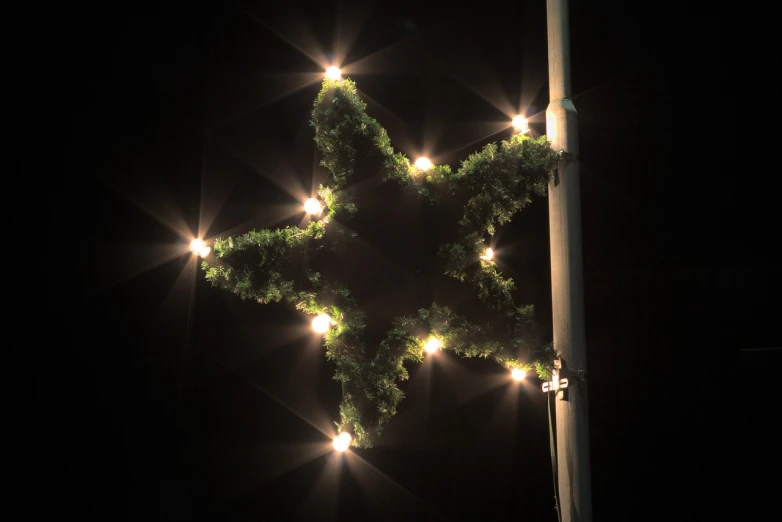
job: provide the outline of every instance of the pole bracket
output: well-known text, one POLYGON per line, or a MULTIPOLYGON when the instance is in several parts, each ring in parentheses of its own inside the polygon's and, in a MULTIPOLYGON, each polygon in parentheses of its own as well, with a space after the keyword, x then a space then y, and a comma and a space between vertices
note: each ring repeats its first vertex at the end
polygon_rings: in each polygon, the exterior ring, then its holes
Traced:
POLYGON ((557 152, 559 159, 564 160, 578 160, 579 156, 576 154, 571 153, 563 150, 561 150, 557 152))
POLYGON ((580 381, 586 381, 586 371, 583 369, 575 369, 567 367, 566 363, 562 359, 561 357, 557 357, 554 361, 554 368, 561 379, 562 378, 570 378, 577 379, 580 381))
POLYGON ((555 376, 551 381, 547 381, 542 384, 542 391, 545 392, 556 391, 563 390, 567 388, 569 384, 568 378, 559 378, 555 376))
POLYGON ((558 356, 554 361, 554 368, 552 380, 542 383, 542 390, 545 392, 556 391, 558 400, 567 400, 567 392, 571 379, 582 382, 586 382, 586 371, 583 369, 573 369, 566 367, 563 360, 558 356))

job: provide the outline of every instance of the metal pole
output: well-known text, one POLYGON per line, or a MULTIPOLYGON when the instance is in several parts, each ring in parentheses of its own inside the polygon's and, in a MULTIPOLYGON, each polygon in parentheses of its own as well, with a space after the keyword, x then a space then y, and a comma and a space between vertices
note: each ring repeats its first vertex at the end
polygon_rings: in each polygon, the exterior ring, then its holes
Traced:
POLYGON ((568 377, 568 388, 557 391, 556 412, 557 477, 559 488, 561 522, 591 522, 591 489, 586 374, 586 356, 584 315, 580 188, 578 154, 577 112, 571 100, 568 7, 568 0, 547 0, 547 19, 550 101, 546 113, 546 131, 553 149, 562 153, 555 178, 549 185, 549 217, 554 348, 561 361, 560 377, 568 377))

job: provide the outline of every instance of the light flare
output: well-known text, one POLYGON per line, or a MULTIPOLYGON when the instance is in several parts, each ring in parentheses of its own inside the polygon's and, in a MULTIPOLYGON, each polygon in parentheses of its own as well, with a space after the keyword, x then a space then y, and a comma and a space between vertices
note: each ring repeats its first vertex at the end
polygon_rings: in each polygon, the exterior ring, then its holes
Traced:
POLYGON ((318 215, 322 212, 323 208, 319 201, 314 198, 310 198, 305 201, 304 206, 305 213, 312 215, 318 215))
POLYGON ((332 65, 327 68, 325 72, 325 78, 332 81, 338 81, 342 79, 341 72, 340 68, 332 65))
POLYGON ((432 168, 433 164, 428 158, 424 157, 419 157, 415 162, 415 166, 418 170, 423 171, 427 171, 432 168))
POLYGON ((528 120, 525 116, 521 115, 517 115, 512 118, 511 123, 514 129, 522 134, 529 132, 529 127, 528 120))
POLYGON ((434 337, 430 337, 424 346, 424 350, 428 353, 433 354, 443 346, 441 341, 434 337))
POLYGON ((345 452, 349 447, 352 441, 352 437, 349 433, 345 432, 340 432, 333 440, 333 448, 338 452, 345 452))
POLYGON ((331 325, 332 321, 329 315, 324 313, 317 316, 312 320, 312 327, 315 332, 319 334, 325 334, 329 329, 331 325))
POLYGON ((190 244, 190 249, 192 253, 203 258, 207 256, 211 251, 211 247, 206 246, 205 242, 199 238, 194 238, 190 244))

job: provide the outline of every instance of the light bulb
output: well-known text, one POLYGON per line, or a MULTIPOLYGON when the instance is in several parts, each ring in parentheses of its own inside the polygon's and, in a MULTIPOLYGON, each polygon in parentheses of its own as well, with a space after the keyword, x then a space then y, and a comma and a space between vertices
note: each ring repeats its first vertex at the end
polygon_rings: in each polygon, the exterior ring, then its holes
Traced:
POLYGON ((514 380, 519 381, 523 380, 526 376, 526 371, 520 368, 513 368, 511 372, 511 375, 514 380))
POLYGON ((317 316, 313 319, 311 324, 314 331, 319 334, 323 334, 327 332, 331 324, 331 320, 330 316, 324 313, 317 316))
POLYGON ((200 250, 204 248, 205 244, 204 244, 203 240, 199 239, 200 238, 196 238, 191 241, 190 245, 190 249, 192 252, 197 254, 200 250))
POLYGON ((204 241, 198 238, 196 238, 191 241, 190 245, 190 249, 192 253, 198 256, 202 257, 206 257, 210 252, 211 248, 205 245, 204 241))
POLYGON ((329 66, 325 72, 325 78, 329 80, 336 81, 341 80, 341 71, 339 67, 335 66, 329 66))
POLYGON ((346 432, 340 432, 333 440, 333 446, 335 450, 339 452, 343 452, 347 450, 351 444, 352 438, 350 434, 346 432))
POLYGON ((323 209, 318 200, 314 198, 308 198, 304 204, 304 208, 305 212, 311 215, 317 215, 321 213, 323 209))
POLYGON ((431 354, 435 352, 442 347, 442 343, 437 339, 431 336, 426 343, 424 347, 425 351, 431 354))
POLYGON ((514 129, 522 133, 522 134, 529 131, 528 123, 528 119, 522 115, 518 115, 512 118, 512 125, 514 129))
POLYGON ((418 158, 415 162, 415 167, 420 170, 422 171, 426 171, 432 168, 432 163, 429 159, 425 157, 420 157, 422 158, 418 158))
POLYGON ((494 253, 493 249, 489 247, 487 247, 485 251, 484 255, 480 256, 481 259, 488 261, 492 260, 494 253))

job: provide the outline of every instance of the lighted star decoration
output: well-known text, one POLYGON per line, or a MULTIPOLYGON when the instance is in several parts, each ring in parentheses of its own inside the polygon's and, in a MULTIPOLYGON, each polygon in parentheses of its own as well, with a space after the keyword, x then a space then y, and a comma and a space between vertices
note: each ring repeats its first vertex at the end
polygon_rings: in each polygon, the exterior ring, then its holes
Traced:
MULTIPOLYGON (((176 243, 133 245, 122 257, 123 263, 105 264, 101 285, 104 289, 137 276, 187 254, 190 259, 168 290, 160 311, 170 320, 181 317, 181 310, 189 310, 187 328, 190 333, 195 295, 196 266, 206 257, 210 265, 222 261, 214 255, 201 256, 202 249, 187 249, 192 238, 211 245, 215 234, 209 234, 213 222, 235 187, 224 181, 205 190, 206 168, 202 172, 202 191, 196 228, 186 217, 186 213, 169 198, 161 198, 157 178, 150 178, 150 186, 139 190, 138 184, 112 187, 116 192, 162 226, 180 238, 176 243)), ((339 23, 334 33, 333 47, 326 52, 306 22, 295 24, 276 24, 267 19, 267 11, 239 5, 242 11, 309 59, 317 68, 311 72, 293 72, 270 76, 264 80, 273 87, 262 93, 255 89, 237 104, 237 112, 225 111, 223 119, 208 122, 210 134, 253 114, 263 108, 323 81, 325 69, 332 65, 340 67, 340 76, 367 74, 409 74, 407 55, 394 56, 401 48, 420 50, 409 44, 415 40, 415 36, 398 41, 350 63, 346 62, 352 44, 362 32, 362 22, 339 23)), ((459 56, 458 66, 446 71, 459 83, 506 116, 499 121, 470 122, 459 130, 463 138, 457 150, 439 151, 441 157, 450 157, 511 128, 519 134, 523 131, 512 124, 514 116, 524 111, 531 121, 541 121, 542 112, 532 104, 547 89, 543 76, 524 75, 524 87, 517 105, 511 102, 490 63, 479 56, 470 56, 476 49, 468 42, 449 39, 448 52, 459 56)), ((285 458, 285 467, 294 467, 328 451, 335 451, 328 459, 328 471, 335 484, 340 462, 361 464, 355 471, 362 471, 363 479, 368 479, 367 471, 386 481, 391 480, 362 460, 358 454, 347 450, 343 453, 333 446, 331 439, 351 427, 345 420, 351 401, 343 401, 337 431, 328 427, 330 419, 323 418, 326 413, 317 408, 298 409, 236 368, 230 367, 232 372, 323 433, 328 442, 304 452, 305 457, 300 460, 285 458)), ((247 231, 248 227, 272 227, 297 215, 306 199, 313 195, 298 182, 300 174, 273 148, 256 142, 257 153, 276 165, 274 169, 254 169, 257 173, 290 195, 296 204, 266 205, 250 220, 219 231, 216 235, 224 238, 247 231)), ((415 159, 420 153, 432 154, 439 130, 428 126, 424 130, 423 149, 407 135, 407 124, 359 89, 358 93, 375 110, 383 111, 383 123, 391 130, 399 149, 412 152, 415 159)), ((341 327, 339 322, 331 320, 325 334, 316 334, 315 339, 322 337, 329 353, 329 337, 341 327)), ((324 223, 328 221, 331 211, 322 214, 305 211, 300 226, 313 217, 324 223)), ((493 263, 501 257, 501 252, 487 256, 487 248, 478 256, 481 264, 493 263)), ((285 345, 286 334, 275 324, 274 345, 285 345)), ((222 143, 238 159, 242 159, 242 151, 228 143, 222 143)), ((419 183, 426 182, 426 170, 418 169, 414 172, 419 183)), ((509 376, 515 381, 525 371, 515 366, 509 376)), ((188 351, 183 350, 181 365, 185 368, 188 351)), ((359 16, 351 9, 351 20, 367 19, 359 16)), ((437 358, 437 349, 432 360, 445 361, 449 359, 437 358)), ((322 505, 318 504, 317 516, 322 516, 322 505)), ((329 229, 342 225, 335 220, 329 229)), ((354 436, 350 444, 359 445, 354 436)), ((518 394, 508 394, 514 401, 518 394)), ((180 386, 186 375, 183 369, 180 386)), ((312 311, 310 318, 319 315, 312 311)))
POLYGON ((533 195, 544 196, 558 157, 544 137, 532 138, 520 131, 467 157, 457 171, 423 157, 413 162, 392 148, 386 130, 366 112, 366 106, 353 81, 344 77, 338 69, 327 70, 310 118, 323 164, 331 174, 318 191, 318 197, 304 201, 303 210, 311 218, 306 226, 253 230, 244 234, 214 238, 211 256, 201 261, 207 279, 214 285, 261 304, 284 301, 312 317, 312 330, 323 338, 327 358, 337 366, 334 378, 342 384, 343 395, 333 448, 340 453, 352 446, 369 447, 395 415, 403 393, 397 385, 408 377, 404 362, 417 361, 449 349, 462 356, 491 358, 506 368, 514 380, 522 380, 530 371, 545 379, 550 375, 554 354, 550 343, 539 344, 528 334, 533 322, 532 306, 515 303, 513 281, 501 275, 490 240, 498 226, 509 223, 515 214, 532 202, 533 195), (363 201, 347 188, 374 175, 431 205, 444 204, 449 194, 458 189, 470 193, 461 219, 453 225, 458 240, 440 246, 439 253, 444 260, 444 275, 465 283, 498 319, 485 324, 474 324, 438 302, 394 320, 383 341, 376 346, 367 346, 364 334, 366 315, 346 284, 328 276, 328 267, 350 252, 360 238, 345 233, 363 201))
MULTIPOLYGON (((227 185, 223 187, 210 187, 208 199, 203 192, 195 233, 181 210, 159 198, 156 187, 149 187, 150 197, 144 198, 142 193, 131 193, 120 187, 114 187, 120 195, 133 203, 142 211, 179 236, 184 241, 178 244, 152 245, 144 249, 134 248, 133 266, 129 269, 124 266, 105 277, 104 288, 139 275, 178 257, 189 250, 191 261, 185 265, 166 295, 161 311, 175 315, 184 307, 192 311, 195 289, 196 266, 206 257, 209 264, 221 261, 211 253, 214 236, 205 237, 213 222, 234 187, 227 185)), ((228 116, 225 120, 210 122, 209 127, 215 130, 249 115, 261 108, 321 81, 343 82, 346 71, 358 74, 370 73, 380 67, 386 70, 395 63, 391 54, 415 39, 411 38, 366 56, 346 66, 333 65, 344 63, 352 38, 344 38, 335 54, 327 54, 321 49, 305 45, 291 34, 284 34, 274 27, 266 27, 323 68, 320 73, 287 74, 288 83, 302 82, 285 90, 278 96, 255 103, 248 103, 246 110, 228 116)), ((335 212, 330 211, 323 214, 325 207, 324 197, 311 197, 308 201, 303 187, 297 181, 299 175, 283 162, 278 167, 283 176, 270 178, 265 172, 258 172, 299 201, 298 205, 284 204, 270 205, 261 209, 261 219, 252 218, 252 226, 270 226, 295 216, 303 203, 307 219, 302 218, 300 226, 311 217, 316 218, 323 224, 327 224, 335 212)), ((514 126, 510 119, 515 110, 497 89, 491 96, 474 91, 508 117, 507 123, 497 122, 481 122, 493 129, 488 133, 471 144, 514 126)), ((426 182, 428 170, 437 168, 429 158, 416 156, 416 160, 410 170, 411 175, 420 176, 419 182, 426 182)), ((353 92, 385 112, 387 125, 405 126, 404 122, 355 87, 353 83, 347 80, 353 87, 353 92)), ((247 229, 248 223, 240 223, 216 233, 223 239, 247 229)), ((354 445, 368 445, 371 437, 368 435, 351 439, 354 445)), ((403 133, 397 133, 407 151, 416 149, 403 133)), ((275 334, 276 341, 283 344, 291 336, 275 334)), ((350 429, 350 422, 337 422, 339 429, 350 429)), ((338 322, 331 320, 329 330, 338 330, 338 322)), ((383 425, 377 424, 372 428, 379 435, 383 425)), ((257 21, 264 23, 248 10, 247 14, 257 21)), ((430 143, 423 148, 430 152, 434 145, 430 143)), ((331 430, 318 427, 327 436, 331 430)), ((264 390, 268 394, 278 400, 274 393, 264 390)), ((475 90, 467 81, 464 86, 475 90)), ((334 184, 326 183, 326 190, 334 184)), ((188 313, 188 324, 193 320, 188 313)), ((360 32, 357 26, 354 37, 360 32)), ((341 419, 349 418, 340 413, 341 419)), ((324 343, 329 343, 327 335, 324 343)))

